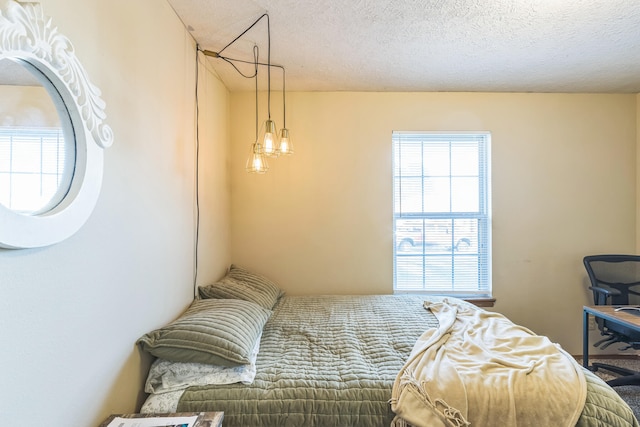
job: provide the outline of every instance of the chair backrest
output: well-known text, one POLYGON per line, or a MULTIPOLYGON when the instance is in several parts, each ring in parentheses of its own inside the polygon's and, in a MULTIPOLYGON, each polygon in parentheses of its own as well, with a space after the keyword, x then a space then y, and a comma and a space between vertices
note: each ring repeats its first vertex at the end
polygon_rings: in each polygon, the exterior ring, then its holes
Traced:
MULTIPOLYGON (((594 255, 584 257, 583 262, 589 277, 595 305, 627 305, 634 302, 629 300, 630 295, 640 296, 640 291, 633 289, 635 285, 640 285, 640 255, 621 255, 607 254, 605 255, 594 255)), ((615 332, 619 336, 626 336, 618 340, 623 342, 640 341, 640 333, 621 324, 609 322, 600 318, 596 318, 596 324, 601 331, 615 332)))
POLYGON ((630 287, 640 284, 640 255, 620 255, 608 254, 606 255, 593 255, 584 257, 583 261, 589 277, 594 296, 594 305, 625 305, 630 303, 629 296, 630 287), (618 295, 611 295, 607 297, 600 292, 593 290, 594 286, 596 288, 613 289, 617 290, 618 295))

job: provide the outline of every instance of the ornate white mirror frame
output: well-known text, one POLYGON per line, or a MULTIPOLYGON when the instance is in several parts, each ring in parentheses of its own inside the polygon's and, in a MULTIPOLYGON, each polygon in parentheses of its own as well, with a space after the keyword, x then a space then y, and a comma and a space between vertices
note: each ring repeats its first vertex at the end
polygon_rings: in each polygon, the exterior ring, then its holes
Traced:
POLYGON ((71 42, 53 27, 50 19, 46 18, 39 4, 30 2, 19 3, 12 0, 0 0, 0 60, 7 58, 28 68, 33 67, 43 75, 43 84, 58 92, 64 105, 58 105, 58 111, 66 111, 70 119, 71 128, 68 133, 75 139, 75 161, 73 165, 73 175, 67 192, 58 204, 43 212, 30 215, 20 213, 0 204, 0 248, 15 249, 41 247, 57 243, 71 236, 86 222, 96 204, 102 182, 103 168, 103 150, 113 143, 113 132, 105 122, 104 102, 99 89, 90 82, 84 69, 76 57, 71 42))

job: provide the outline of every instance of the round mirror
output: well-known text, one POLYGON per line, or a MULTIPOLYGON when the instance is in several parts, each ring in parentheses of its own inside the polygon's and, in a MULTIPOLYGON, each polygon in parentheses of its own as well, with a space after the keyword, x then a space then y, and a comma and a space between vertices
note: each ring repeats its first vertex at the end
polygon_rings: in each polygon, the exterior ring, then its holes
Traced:
POLYGON ((16 213, 26 215, 37 215, 49 211, 60 203, 68 192, 72 180, 75 161, 75 141, 70 118, 59 93, 47 78, 36 68, 26 63, 21 64, 10 59, 1 59, 0 64, 0 204, 16 213))
POLYGON ((102 181, 103 167, 103 150, 113 144, 113 132, 105 122, 104 102, 99 89, 89 81, 87 73, 75 55, 71 42, 57 31, 43 12, 39 3, 19 3, 13 0, 0 0, 0 67, 5 71, 0 73, 0 116, 0 248, 14 249, 42 247, 60 242, 76 233, 89 218, 97 201, 102 181))

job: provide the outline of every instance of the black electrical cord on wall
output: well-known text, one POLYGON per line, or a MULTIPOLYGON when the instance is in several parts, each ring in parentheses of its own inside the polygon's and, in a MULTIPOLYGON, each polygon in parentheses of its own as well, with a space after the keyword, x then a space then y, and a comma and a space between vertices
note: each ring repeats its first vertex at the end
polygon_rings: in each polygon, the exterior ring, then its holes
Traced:
MULTIPOLYGON (((195 146, 195 199, 196 217, 194 245, 194 262, 193 285, 194 299, 198 298, 197 284, 198 274, 198 256, 200 220, 199 191, 199 152, 200 148, 199 127, 199 116, 200 112, 199 105, 199 52, 203 52, 206 57, 207 51, 201 50, 199 45, 196 45, 195 96, 196 125, 195 146)), ((256 98, 257 96, 257 81, 258 65, 267 65, 259 63, 259 51, 256 45, 253 49, 254 59, 253 63, 254 65, 254 71, 253 75, 245 75, 233 64, 232 64, 244 78, 256 78, 256 98)), ((258 134, 257 121, 256 123, 256 139, 258 134)), ((261 16, 253 25, 259 21, 262 17, 261 16)), ((220 57, 230 63, 227 59, 220 57)), ((257 100, 256 102, 256 110, 257 108, 257 100)), ((228 44, 223 50, 227 48, 228 44)))
POLYGON ((196 48, 195 86, 195 116, 196 121, 195 138, 195 207, 196 211, 194 245, 194 262, 193 285, 194 298, 198 297, 197 287, 198 267, 198 255, 199 239, 200 217, 199 194, 199 151, 200 147, 199 134, 199 98, 198 94, 199 90, 199 48, 197 45, 196 48))

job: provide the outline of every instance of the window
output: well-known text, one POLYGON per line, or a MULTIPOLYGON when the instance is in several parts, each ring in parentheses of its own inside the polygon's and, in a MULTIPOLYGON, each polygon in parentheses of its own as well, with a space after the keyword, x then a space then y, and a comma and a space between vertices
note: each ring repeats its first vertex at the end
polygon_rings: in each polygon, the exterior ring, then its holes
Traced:
POLYGON ((68 189, 71 174, 68 167, 65 174, 66 151, 62 128, 49 129, 41 128, 20 128, 0 127, 0 203, 13 211, 24 214, 31 214, 53 204, 57 204, 68 189))
POLYGON ((490 220, 490 194, 489 173, 490 133, 423 133, 393 132, 394 234, 394 292, 421 292, 466 297, 470 296, 487 297, 491 295, 490 264, 491 247, 490 220))

